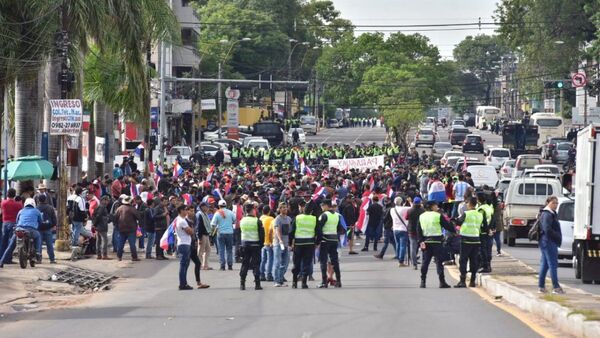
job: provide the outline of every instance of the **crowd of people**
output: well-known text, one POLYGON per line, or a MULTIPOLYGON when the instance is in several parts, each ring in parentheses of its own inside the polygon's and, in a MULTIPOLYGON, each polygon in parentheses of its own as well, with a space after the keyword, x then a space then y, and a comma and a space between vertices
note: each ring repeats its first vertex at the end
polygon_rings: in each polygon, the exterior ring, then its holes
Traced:
MULTIPOLYGON (((413 150, 405 154, 397 146, 372 144, 355 147, 344 145, 275 148, 283 151, 282 161, 273 160, 240 150, 239 162, 207 167, 196 166, 182 172, 158 166, 145 175, 131 168, 115 168, 113 175, 83 180, 71 188, 68 205, 73 247, 81 247, 101 260, 124 259, 126 242, 132 262, 145 259, 167 260, 174 255, 180 258, 179 289, 191 289, 186 279, 188 266, 193 262, 197 288, 207 288, 200 275, 201 270, 211 270, 209 257, 216 250, 220 270, 232 270, 234 262, 241 263, 239 288, 244 289, 248 270, 253 270, 255 289, 262 289, 261 282, 273 282, 276 287, 287 286, 286 274, 289 262, 293 262, 291 287, 308 287, 307 281, 313 281, 313 265, 318 260, 321 271, 320 287, 342 287, 339 251, 355 256, 355 240, 364 239, 363 253, 373 250, 375 258, 382 259, 390 245, 394 248, 393 254, 400 267, 412 266, 416 271, 421 263, 421 287, 425 287, 429 263, 434 257, 441 287, 448 287, 444 277, 443 264, 453 264, 458 253, 461 277, 458 287, 464 287, 467 271, 471 272, 470 286, 475 286, 475 272, 491 272, 492 248, 495 240, 497 255, 501 255, 502 210, 492 189, 487 187, 475 189, 469 176, 443 167, 413 150), (373 156, 385 156, 385 165, 362 171, 352 167, 342 171, 324 165, 328 159, 373 156), (171 233, 176 240, 169 241, 171 233)), ((42 238, 46 244, 50 262, 55 262, 52 245, 52 234, 57 225, 55 210, 47 203, 53 200, 42 184, 36 192, 19 196, 12 189, 2 205, 3 233, 0 249, 2 264, 11 264, 15 227, 28 226, 38 233, 36 249, 41 260, 42 238)))

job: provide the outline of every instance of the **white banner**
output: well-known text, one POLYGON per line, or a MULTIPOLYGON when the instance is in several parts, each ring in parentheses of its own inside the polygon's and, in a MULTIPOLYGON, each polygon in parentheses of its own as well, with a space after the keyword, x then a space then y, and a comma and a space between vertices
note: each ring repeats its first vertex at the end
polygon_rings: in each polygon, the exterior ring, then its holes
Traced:
POLYGON ((80 133, 82 124, 82 114, 83 114, 81 101, 73 99, 66 99, 64 100, 49 100, 51 108, 50 135, 77 135, 80 133))
POLYGON ((383 155, 379 156, 367 157, 361 158, 339 159, 329 159, 329 168, 334 168, 343 171, 353 169, 357 169, 361 171, 364 171, 368 169, 376 169, 381 166, 384 167, 384 156, 383 155))
POLYGON ((100 137, 96 136, 95 139, 95 162, 102 163, 106 162, 105 161, 105 153, 104 155, 105 149, 105 141, 104 137, 100 137))
POLYGON ((229 99, 227 102, 227 127, 230 128, 238 128, 239 126, 239 104, 238 100, 233 99, 229 99))
POLYGON ((201 102, 201 109, 204 110, 216 110, 216 100, 214 99, 202 99, 201 102))

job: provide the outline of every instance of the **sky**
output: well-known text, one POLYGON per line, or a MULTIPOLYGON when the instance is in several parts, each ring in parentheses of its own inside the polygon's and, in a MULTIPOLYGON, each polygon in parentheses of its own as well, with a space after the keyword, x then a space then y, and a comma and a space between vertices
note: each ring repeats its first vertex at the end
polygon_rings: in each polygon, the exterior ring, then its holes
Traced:
MULTIPOLYGON (((496 8, 496 3, 500 0, 332 0, 337 10, 341 12, 342 17, 352 21, 354 25, 411 25, 436 24, 477 23, 480 17, 482 22, 493 22, 492 17, 496 8)), ((412 30, 418 30, 420 34, 424 35, 430 38, 432 44, 437 45, 443 58, 451 58, 453 47, 469 35, 488 34, 494 33, 492 29, 477 29, 446 31, 424 31, 434 29, 449 29, 436 27, 412 28, 399 28, 395 27, 389 28, 359 27, 355 30, 371 30, 375 29, 395 31, 399 29, 412 30)), ((406 34, 412 34, 416 32, 402 31, 406 34)), ((467 27, 456 27, 462 29, 467 27)))

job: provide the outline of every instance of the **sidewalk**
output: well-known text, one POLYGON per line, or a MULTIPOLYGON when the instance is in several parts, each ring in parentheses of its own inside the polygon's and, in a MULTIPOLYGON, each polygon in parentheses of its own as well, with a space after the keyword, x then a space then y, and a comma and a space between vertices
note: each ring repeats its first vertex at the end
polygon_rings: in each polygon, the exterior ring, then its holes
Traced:
MULTIPOLYGON (((527 312, 544 319, 566 334, 578 337, 600 337, 600 296, 596 296, 578 289, 562 285, 566 293, 562 295, 546 294, 539 294, 537 284, 538 275, 536 271, 504 252, 502 257, 494 257, 492 261, 492 274, 478 274, 479 285, 492 297, 499 300, 508 302, 527 312)), ((459 275, 457 266, 450 266, 449 271, 454 277, 459 275)), ((551 285, 549 278, 546 285, 551 285)))

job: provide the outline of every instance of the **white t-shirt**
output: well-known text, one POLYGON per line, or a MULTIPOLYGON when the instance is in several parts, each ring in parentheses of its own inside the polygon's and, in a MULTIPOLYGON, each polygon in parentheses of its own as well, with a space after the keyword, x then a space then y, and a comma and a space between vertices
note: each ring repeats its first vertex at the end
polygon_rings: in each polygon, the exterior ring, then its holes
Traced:
POLYGON ((180 217, 182 216, 177 216, 176 220, 175 221, 175 225, 176 229, 175 230, 177 238, 177 245, 191 245, 191 241, 192 239, 190 235, 186 233, 184 229, 189 227, 188 223, 185 218, 180 217))
POLYGON ((393 225, 392 229, 395 231, 407 231, 407 226, 408 222, 407 215, 409 209, 410 211, 410 207, 404 206, 395 206, 390 212, 391 218, 392 216, 393 225), (398 217, 400 215, 401 219, 398 217))

